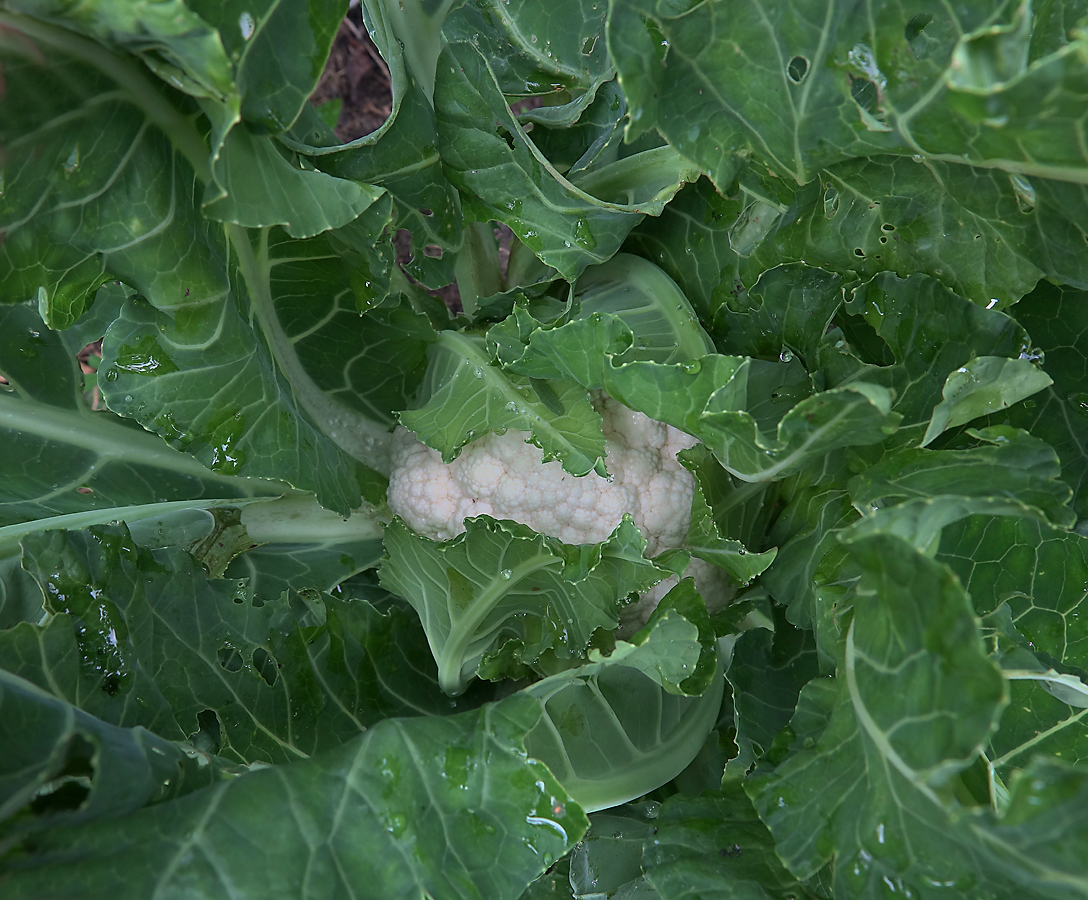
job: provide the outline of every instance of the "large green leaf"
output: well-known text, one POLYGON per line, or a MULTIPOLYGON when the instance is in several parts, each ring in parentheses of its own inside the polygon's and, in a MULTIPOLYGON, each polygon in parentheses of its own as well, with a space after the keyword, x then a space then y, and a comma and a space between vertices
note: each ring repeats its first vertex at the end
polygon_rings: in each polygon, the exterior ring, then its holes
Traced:
POLYGON ((5 90, 0 138, 5 146, 5 185, 0 200, 0 227, 6 231, 0 273, 5 302, 36 300, 48 325, 64 328, 76 321, 96 287, 110 278, 122 279, 156 302, 178 301, 179 280, 195 299, 213 295, 225 287, 214 240, 210 246, 193 200, 193 166, 207 168, 207 149, 189 122, 159 92, 153 81, 133 63, 64 29, 1 13, 4 26, 22 37, 4 41, 5 90))
POLYGON ((442 172, 432 99, 436 60, 441 47, 440 30, 451 5, 447 2, 399 4, 382 0, 366 0, 361 9, 370 34, 389 69, 392 103, 389 117, 376 131, 343 144, 308 105, 304 105, 297 123, 280 141, 303 155, 320 170, 345 181, 364 182, 383 186, 395 199, 398 223, 412 233, 413 257, 404 265, 413 277, 435 289, 453 280, 453 258, 463 239, 459 196, 442 172), (437 259, 428 254, 424 248, 440 253, 437 259))
POLYGON ((1012 495, 1017 503, 1038 509, 1042 514, 1039 518, 1063 527, 1072 527, 1077 519, 1068 506, 1071 490, 1060 478, 1061 472, 1056 454, 1048 445, 1026 433, 1005 428, 994 427, 971 435, 980 439, 980 445, 969 449, 924 450, 906 449, 890 454, 849 481, 850 496, 857 508, 870 514, 899 502, 919 500, 932 504, 944 497, 992 497, 1007 500, 1012 495))
POLYGON ((780 499, 784 506, 767 533, 767 544, 779 547, 775 560, 761 578, 761 584, 775 600, 787 606, 789 622, 802 627, 812 628, 815 599, 813 592, 817 569, 827 552, 835 546, 836 532, 859 518, 859 512, 853 507, 845 487, 833 480, 822 483, 818 473, 804 472, 785 481, 780 489, 780 499))
MULTIPOLYGON (((79 328, 60 333, 48 330, 31 304, 0 306, 0 373, 8 381, 0 395, 0 438, 4 446, 4 478, 0 488, 0 622, 7 626, 23 620, 38 621, 43 597, 19 566, 19 540, 48 528, 77 527, 120 520, 151 522, 197 509, 244 505, 256 499, 280 496, 286 488, 282 483, 232 477, 211 470, 128 421, 105 410, 93 411, 85 400, 76 355, 87 338, 99 335, 79 328)), ((107 304, 106 298, 96 300, 96 309, 107 304)))
POLYGON ((986 751, 992 788, 1003 799, 1014 771, 1042 752, 1070 762, 1083 762, 1088 756, 1084 725, 1088 703, 1088 629, 1080 621, 1088 574, 1088 539, 1024 519, 975 516, 944 528, 937 556, 955 571, 969 593, 977 614, 983 617, 1010 682, 1011 701, 986 751))
POLYGON ((266 230, 254 240, 239 228, 231 233, 240 266, 232 272, 232 288, 192 308, 183 300, 160 309, 134 298, 108 330, 103 346, 102 385, 109 407, 134 419, 221 473, 273 476, 316 493, 323 504, 344 514, 359 505, 363 464, 378 470, 388 467, 386 421, 422 375, 422 342, 432 338, 426 322, 402 310, 378 310, 359 318, 352 309, 370 299, 363 289, 355 296, 348 258, 341 262, 324 236, 305 242, 274 241, 266 230), (405 368, 397 377, 362 377, 355 361, 362 347, 405 362, 405 368), (310 340, 311 336, 326 326, 354 336, 354 340, 310 340), (229 400, 209 402, 228 390, 229 400))
POLYGON ((316 86, 344 11, 342 0, 308 0, 304 3, 286 5, 269 0, 219 3, 211 0, 190 0, 189 6, 218 31, 218 37, 232 64, 241 99, 240 114, 245 121, 260 126, 264 133, 281 132, 294 122, 316 86))
POLYGON ((845 0, 829 4, 808 0, 749 3, 727 9, 719 5, 655 4, 645 0, 624 0, 610 6, 608 43, 632 108, 632 133, 656 127, 683 153, 710 171, 721 188, 728 185, 732 155, 759 155, 784 176, 805 184, 822 168, 847 159, 894 152, 1083 183, 1088 174, 1076 99, 1084 88, 1083 35, 1075 29, 1028 63, 1032 24, 1031 8, 1010 4, 949 7, 933 1, 907 5, 845 0), (760 48, 758 55, 740 48, 760 48))
POLYGON ((1083 337, 1088 330, 1088 309, 1083 292, 1043 282, 1011 311, 1018 322, 1030 332, 1035 349, 1027 351, 1030 356, 1042 357, 1044 370, 1055 381, 1052 386, 1016 407, 994 417, 995 421, 1008 421, 1016 427, 1025 428, 1054 447, 1062 462, 1062 476, 1074 490, 1074 508, 1083 519, 1088 513, 1088 498, 1085 494, 1085 479, 1088 474, 1088 364, 1083 337))
MULTIPOLYGON (((850 315, 840 317, 842 333, 830 335, 822 347, 818 359, 832 384, 849 384, 854 377, 895 390, 895 410, 904 416, 897 439, 901 443, 919 444, 948 425, 944 404, 950 378, 961 368, 970 375, 969 365, 977 357, 998 357, 1030 363, 1038 358, 1027 334, 1011 317, 995 309, 983 309, 952 293, 934 280, 918 276, 903 279, 885 273, 857 289, 845 309, 850 315), (943 420, 935 426, 932 420, 940 414, 943 420), (874 330, 879 340, 872 340, 874 330)), ((1038 391, 1040 382, 1024 381, 1038 391)))
POLYGON ((569 894, 573 892, 574 900, 583 900, 601 894, 628 898, 633 896, 642 900, 653 900, 656 896, 646 880, 642 868, 642 846, 648 835, 653 831, 658 811, 657 802, 634 803, 595 813, 590 816, 590 829, 585 838, 575 848, 570 857, 569 894))
POLYGON ((931 160, 920 163, 907 158, 883 156, 831 165, 803 188, 791 189, 754 167, 744 172, 737 187, 720 196, 706 180, 685 188, 657 219, 646 219, 632 233, 625 246, 649 257, 676 279, 707 318, 716 313, 728 317, 723 308, 744 310, 743 296, 767 270, 785 263, 803 263, 841 275, 847 283, 889 271, 899 275, 926 274, 978 305, 1008 307, 1045 276, 1083 287, 1088 276, 1083 253, 1086 202, 1083 186, 1035 179, 1033 204, 1027 206, 1009 177, 998 170, 979 170, 931 160))
POLYGON ((662 804, 653 821, 652 833, 645 837, 642 860, 647 879, 663 900, 811 900, 823 894, 800 883, 787 872, 776 855, 772 836, 760 821, 739 784, 727 786, 720 794, 704 794, 698 797, 673 796, 662 804))
POLYGON ((4 477, 0 490, 0 526, 7 526, 0 537, 44 517, 102 511, 103 517, 81 520, 89 522, 123 518, 120 508, 186 502, 193 503, 282 493, 282 485, 254 480, 244 481, 210 470, 189 456, 172 449, 156 437, 105 410, 93 411, 85 400, 76 355, 81 348, 70 343, 65 334, 48 330, 31 305, 0 306, 0 372, 8 383, 0 394, 0 432, 4 447, 4 477))
POLYGON ((736 315, 723 312, 717 318, 720 325, 722 349, 728 352, 765 359, 787 361, 796 353, 810 369, 815 368, 817 348, 842 302, 842 278, 822 270, 802 265, 783 265, 764 272, 742 301, 740 297, 735 300, 736 315))
POLYGON ((124 815, 150 804, 162 802, 206 786, 223 777, 223 764, 190 746, 176 745, 142 728, 122 729, 97 719, 22 678, 0 668, 0 812, 0 839, 7 847, 30 832, 124 815))
POLYGON ((600 84, 612 77, 612 68, 604 38, 605 9, 590 0, 568 0, 547 6, 522 0, 511 3, 494 0, 478 0, 460 5, 445 22, 443 33, 449 41, 472 41, 488 60, 503 94, 512 97, 551 95, 549 107, 536 115, 545 121, 558 119, 567 125, 590 100, 600 84))
POLYGON ((336 746, 389 715, 447 713, 456 708, 438 690, 420 627, 402 607, 381 616, 365 599, 348 601, 308 594, 286 594, 255 603, 245 597, 244 583, 210 578, 190 556, 178 549, 152 551, 137 545, 121 526, 76 532, 50 532, 25 540, 25 566, 42 587, 52 616, 44 626, 25 623, 0 634, 0 653, 8 670, 115 726, 143 726, 173 740, 193 739, 200 731, 222 756, 241 763, 293 761, 336 746))
MULTIPOLYGON (((654 618, 632 643, 620 642, 611 655, 534 683, 522 691, 538 699, 544 710, 543 718, 526 734, 526 747, 531 756, 543 760, 567 790, 584 809, 594 811, 627 802, 661 786, 679 774, 697 754, 717 720, 724 688, 719 662, 713 666, 714 674, 701 696, 692 697, 666 690, 666 684, 678 674, 662 661, 666 653, 675 667, 682 659, 680 651, 685 645, 693 661, 683 665, 694 669, 694 660, 703 653, 695 628, 672 609, 654 618)), ((712 648, 707 661, 716 656, 712 648)))
POLYGON ((628 518, 623 521, 608 540, 598 545, 569 546, 514 522, 481 516, 466 520, 466 533, 442 544, 412 533, 398 518, 386 530, 387 559, 381 567, 382 584, 408 600, 420 616, 438 667, 441 686, 450 694, 461 694, 483 661, 500 653, 501 667, 495 674, 502 677, 511 663, 535 664, 546 651, 561 661, 580 658, 596 628, 616 629, 619 609, 628 594, 645 590, 671 573, 644 558, 645 541, 628 518))
POLYGON ((795 627, 786 620, 783 608, 775 607, 773 611, 773 632, 766 629, 753 629, 742 633, 736 642, 726 676, 732 688, 736 742, 741 753, 726 766, 727 779, 740 780, 755 763, 769 751, 778 733, 787 726, 797 704, 798 697, 805 684, 820 673, 812 633, 795 627))
POLYGON ((300 167, 295 159, 278 144, 240 124, 231 130, 220 149, 214 174, 215 182, 204 194, 203 210, 206 215, 219 221, 250 227, 282 225, 291 236, 302 239, 351 223, 385 192, 381 188, 344 179, 310 168, 300 167))
POLYGON ((588 826, 585 817, 542 764, 526 758, 521 739, 539 715, 539 704, 519 696, 498 705, 448 718, 389 719, 330 753, 283 767, 257 771, 110 822, 50 831, 0 866, 0 890, 8 898, 74 898, 104 891, 117 898, 145 898, 157 892, 163 896, 213 896, 227 890, 270 898, 318 898, 364 891, 385 898, 517 898, 528 883, 570 848, 588 826))
POLYGON ((746 586, 771 565, 778 551, 774 548, 759 553, 749 550, 745 542, 762 539, 762 522, 759 516, 764 490, 739 485, 714 459, 705 446, 697 445, 679 455, 680 461, 695 477, 690 526, 683 545, 694 556, 712 563, 727 572, 738 585, 746 586))
POLYGON ((987 659, 978 626, 960 583, 946 567, 919 554, 897 538, 878 536, 854 543, 850 551, 864 573, 833 681, 815 681, 805 688, 793 720, 794 750, 775 769, 752 780, 749 791, 759 812, 776 837, 779 855, 794 874, 806 878, 830 861, 834 865, 835 897, 868 897, 888 884, 927 896, 935 883, 953 886, 960 895, 1070 897, 1083 890, 1083 869, 1067 854, 1034 855, 1030 829, 1019 827, 1027 819, 1063 821, 1068 847, 1082 839, 1078 776, 1037 763, 1016 780, 1015 799, 996 816, 992 810, 954 799, 952 789, 986 745, 1006 701, 1005 683, 997 667, 987 659))

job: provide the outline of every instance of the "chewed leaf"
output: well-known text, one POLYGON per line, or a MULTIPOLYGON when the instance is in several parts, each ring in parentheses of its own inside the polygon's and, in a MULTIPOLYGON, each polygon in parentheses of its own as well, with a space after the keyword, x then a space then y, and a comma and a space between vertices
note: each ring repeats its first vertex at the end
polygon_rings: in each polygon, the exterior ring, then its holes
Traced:
POLYGON ((721 191, 729 189, 736 154, 759 156, 780 176, 806 185, 822 169, 856 157, 930 155, 965 165, 991 167, 1047 178, 1082 182, 1086 159, 1079 123, 1072 112, 1082 80, 1083 33, 1054 28, 1062 39, 1044 39, 1028 7, 1008 6, 998 13, 971 6, 952 8, 937 3, 888 9, 879 16, 858 18, 850 5, 827 6, 814 0, 798 4, 682 5, 684 14, 650 0, 624 0, 610 12, 609 39, 631 108, 630 138, 656 127, 686 156, 708 169, 721 191), (760 52, 736 52, 748 46, 760 52))
POLYGON ((465 896, 466 885, 477 896, 513 896, 574 844, 587 829, 586 817, 542 763, 526 757, 522 740, 541 714, 538 703, 520 695, 458 715, 389 719, 322 756, 280 767, 257 770, 120 819, 37 836, 21 855, 22 867, 8 867, 0 877, 5 898, 16 900, 85 893, 88 884, 125 900, 161 892, 215 896, 226 882, 243 897, 285 897, 284 884, 298 896, 312 898, 357 892, 361 884, 376 897, 420 897, 421 887, 437 898, 465 896), (261 842, 238 844, 238 835, 257 833, 260 828, 261 842), (319 845, 310 843, 315 833, 324 835, 319 845))
POLYGON ((336 747, 385 716, 451 711, 450 701, 439 694, 423 635, 411 612, 400 608, 382 616, 357 590, 350 601, 308 591, 304 597, 292 591, 250 602, 238 581, 208 578, 199 564, 182 549, 152 550, 135 542, 123 526, 105 526, 81 531, 47 531, 24 539, 24 568, 50 599, 46 624, 23 623, 0 633, 0 652, 5 668, 113 726, 146 728, 171 741, 192 738, 203 718, 215 723, 214 751, 233 763, 288 762, 336 747))

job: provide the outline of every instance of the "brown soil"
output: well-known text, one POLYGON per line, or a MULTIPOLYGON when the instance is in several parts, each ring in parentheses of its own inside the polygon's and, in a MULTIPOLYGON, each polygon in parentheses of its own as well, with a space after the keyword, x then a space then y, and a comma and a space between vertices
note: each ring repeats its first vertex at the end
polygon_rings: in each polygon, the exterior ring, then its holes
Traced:
POLYGON ((343 20, 336 37, 324 72, 311 98, 311 102, 317 107, 338 97, 343 102, 335 131, 339 138, 346 142, 368 134, 380 127, 390 114, 392 98, 388 68, 372 42, 362 21, 360 9, 354 6, 343 20))

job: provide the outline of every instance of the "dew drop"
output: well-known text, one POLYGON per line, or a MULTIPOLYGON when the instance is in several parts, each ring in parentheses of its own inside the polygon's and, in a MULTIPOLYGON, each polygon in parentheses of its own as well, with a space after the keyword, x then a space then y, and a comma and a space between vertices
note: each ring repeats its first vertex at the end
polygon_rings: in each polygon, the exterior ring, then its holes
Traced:
POLYGON ((62 166, 66 175, 70 175, 79 167, 80 161, 80 149, 77 144, 72 150, 62 166))

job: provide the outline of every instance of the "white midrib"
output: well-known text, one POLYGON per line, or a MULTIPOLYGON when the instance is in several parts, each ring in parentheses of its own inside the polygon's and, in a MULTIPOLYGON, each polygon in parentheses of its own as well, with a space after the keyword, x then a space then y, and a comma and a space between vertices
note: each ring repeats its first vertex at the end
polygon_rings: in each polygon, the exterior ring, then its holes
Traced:
POLYGON ((295 397, 321 431, 346 453, 383 474, 390 472, 390 435, 385 425, 374 421, 340 402, 318 386, 306 371, 298 357, 293 343, 284 331, 276 313, 268 284, 268 273, 271 267, 268 255, 268 230, 263 230, 260 235, 259 256, 254 253, 247 231, 239 225, 224 226, 238 255, 241 269, 249 291, 251 306, 277 366, 291 386, 295 397))
POLYGON ((194 458, 172 449, 159 438, 150 433, 121 426, 105 415, 76 409, 62 409, 28 401, 20 398, 0 395, 0 427, 46 440, 94 452, 103 460, 119 460, 135 465, 153 466, 215 482, 237 486, 239 479, 219 474, 205 467, 194 458))
POLYGON ((478 630, 487 617, 499 603, 503 595, 508 593, 521 581, 533 574, 549 567, 562 565, 562 560, 550 555, 542 554, 510 570, 510 578, 494 577, 482 593, 473 599, 464 617, 454 621, 452 614, 450 633, 439 659, 439 683, 447 693, 460 693, 463 688, 461 671, 469 646, 480 637, 478 630))

